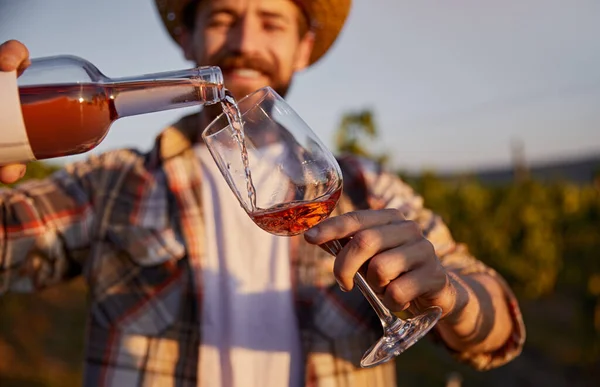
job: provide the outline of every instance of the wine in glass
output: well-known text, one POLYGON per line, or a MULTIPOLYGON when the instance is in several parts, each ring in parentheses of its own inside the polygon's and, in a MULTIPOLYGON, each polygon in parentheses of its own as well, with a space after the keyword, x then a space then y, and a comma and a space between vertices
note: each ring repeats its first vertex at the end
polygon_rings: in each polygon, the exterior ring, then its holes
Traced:
MULTIPOLYGON (((216 164, 243 208, 254 222, 267 232, 282 236, 298 235, 316 225, 329 216, 335 207, 342 191, 342 173, 336 159, 310 128, 272 88, 264 87, 236 102, 230 95, 222 102, 224 113, 219 116, 203 131, 202 136, 216 164), (270 178, 261 182, 260 186, 253 186, 252 171, 265 175, 266 171, 270 178)), ((371 367, 387 361, 403 352, 426 334, 441 317, 440 307, 431 307, 411 319, 403 320, 393 314, 374 293, 361 274, 357 273, 354 278, 355 283, 377 314, 383 326, 384 335, 365 352, 361 361, 361 367, 371 367)), ((335 240, 320 246, 335 257, 343 247, 342 241, 335 240)))

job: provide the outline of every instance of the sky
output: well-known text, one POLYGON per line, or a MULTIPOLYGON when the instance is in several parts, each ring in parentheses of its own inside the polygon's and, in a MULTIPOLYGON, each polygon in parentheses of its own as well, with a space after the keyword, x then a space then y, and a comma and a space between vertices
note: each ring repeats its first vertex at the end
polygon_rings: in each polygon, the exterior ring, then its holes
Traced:
MULTIPOLYGON (((373 110, 380 135, 370 148, 390 153, 393 167, 411 171, 430 169, 453 171, 508 165, 511 161, 510 145, 515 139, 523 143, 527 162, 534 163, 600 153, 600 0, 452 0, 355 0, 346 25, 331 51, 316 64, 295 77, 288 101, 327 145, 333 148, 334 133, 344 113, 368 108, 373 110)), ((28 46, 32 57, 62 54, 78 55, 91 61, 106 75, 117 77, 188 68, 194 65, 185 60, 162 26, 152 0, 60 0, 0 0, 0 41, 17 38, 28 46)), ((188 112, 184 109, 120 119, 113 125, 107 138, 92 153, 132 146, 147 150, 162 128, 188 112)), ((57 160, 62 162, 83 158, 76 156, 57 160)))

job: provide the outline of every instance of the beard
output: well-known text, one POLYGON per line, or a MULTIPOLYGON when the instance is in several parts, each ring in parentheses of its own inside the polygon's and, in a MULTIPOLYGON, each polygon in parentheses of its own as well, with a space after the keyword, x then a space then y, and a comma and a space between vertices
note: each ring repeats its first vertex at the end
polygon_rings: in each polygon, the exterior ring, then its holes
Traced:
MULTIPOLYGON (((247 95, 253 93, 261 87, 269 86, 283 98, 287 95, 293 78, 283 79, 277 75, 277 65, 261 57, 257 56, 238 54, 225 51, 221 51, 206 60, 196 64, 199 66, 207 65, 214 66, 218 66, 224 74, 235 69, 240 69, 242 68, 257 71, 267 78, 268 82, 264 85, 252 88, 247 85, 239 84, 235 82, 229 82, 225 75, 225 86, 232 94, 236 100, 240 100, 247 95)), ((203 106, 199 119, 199 127, 201 131, 223 112, 221 104, 203 106)), ((202 141, 199 134, 198 140, 202 141)))
MULTIPOLYGON (((239 100, 252 93, 259 89, 233 84, 228 84, 226 79, 225 84, 228 91, 230 91, 236 100, 239 100)), ((270 85, 264 85, 269 86, 279 94, 283 99, 289 91, 290 83, 287 84, 282 84, 278 86, 270 85)))
MULTIPOLYGON (((220 67, 223 73, 227 73, 236 69, 247 69, 257 71, 270 81, 262 87, 269 86, 277 92, 281 97, 285 98, 291 85, 291 77, 288 79, 282 79, 278 74, 276 64, 258 55, 247 55, 234 53, 225 51, 220 51, 206 61, 211 65, 220 67)), ((228 90, 233 94, 236 99, 240 99, 247 95, 252 93, 259 88, 252 88, 246 85, 241 85, 234 82, 229 82, 225 77, 225 84, 228 90)))

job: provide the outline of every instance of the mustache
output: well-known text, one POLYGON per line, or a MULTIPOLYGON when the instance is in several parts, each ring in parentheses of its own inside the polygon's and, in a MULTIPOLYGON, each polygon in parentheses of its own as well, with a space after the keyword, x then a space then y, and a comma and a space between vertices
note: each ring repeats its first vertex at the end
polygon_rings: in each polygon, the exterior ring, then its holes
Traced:
POLYGON ((260 72, 268 76, 274 73, 275 71, 273 64, 261 57, 256 56, 238 55, 234 55, 228 54, 214 60, 213 63, 224 71, 225 71, 237 68, 246 68, 260 72))

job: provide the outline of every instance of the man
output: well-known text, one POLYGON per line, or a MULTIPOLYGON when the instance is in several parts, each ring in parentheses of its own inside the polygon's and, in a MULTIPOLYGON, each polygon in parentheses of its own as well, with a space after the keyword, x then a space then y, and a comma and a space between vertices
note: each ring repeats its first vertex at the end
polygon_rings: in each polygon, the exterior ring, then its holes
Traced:
MULTIPOLYGON (((128 149, 110 152, 70 165, 47 180, 25 183, 1 194, 0 284, 2 291, 39 289, 83 273, 91 293, 84 378, 85 386, 167 385, 186 386, 343 386, 395 386, 394 362, 362 370, 358 365, 363 352, 381 336, 381 326, 362 295, 353 288, 353 274, 368 260, 366 279, 392 311, 421 310, 435 304, 443 309, 443 318, 432 332, 457 358, 481 370, 497 367, 518 355, 523 345, 524 330, 517 303, 501 277, 471 256, 464 247, 454 242, 442 221, 423 206, 420 197, 393 175, 370 168, 366 162, 350 157, 339 159, 344 172, 345 192, 333 216, 301 237, 281 238, 264 233, 249 220, 228 190, 199 139, 200 132, 217 112, 205 108, 200 114, 186 117, 160 134, 153 149, 145 155, 128 149), (335 261, 317 246, 325 242, 353 236, 335 261)), ((238 98, 268 84, 285 96, 294 74, 319 60, 334 42, 350 10, 350 0, 157 0, 158 9, 168 30, 181 47, 185 56, 199 65, 217 65, 223 68, 226 86, 238 98)), ((27 67, 27 50, 15 41, 0 46, 0 71, 27 67)), ((7 166, 0 171, 0 177, 9 182, 19 178, 22 166, 7 166)))

